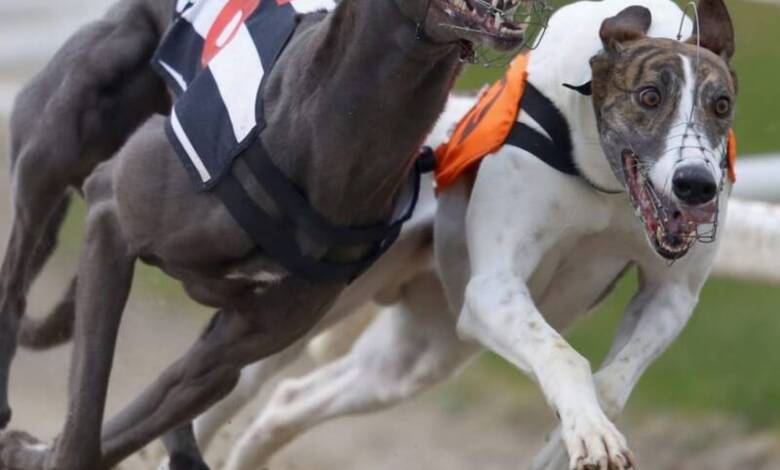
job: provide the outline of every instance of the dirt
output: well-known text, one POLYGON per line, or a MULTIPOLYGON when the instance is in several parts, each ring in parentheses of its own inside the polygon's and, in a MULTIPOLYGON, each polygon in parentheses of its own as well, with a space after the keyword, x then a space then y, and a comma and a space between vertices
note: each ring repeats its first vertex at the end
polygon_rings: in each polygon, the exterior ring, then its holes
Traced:
MULTIPOLYGON (((367 416, 341 419, 316 428, 289 446, 271 463, 272 470, 497 470, 525 468, 552 425, 551 415, 538 397, 515 399, 493 398, 513 396, 511 388, 481 391, 479 399, 461 401, 456 407, 447 403, 448 389, 439 389, 388 411, 367 416)), ((659 416, 631 419, 622 426, 638 456, 643 470, 743 469, 760 470, 780 469, 780 438, 773 433, 751 434, 730 418, 686 418, 665 414, 659 416)), ((173 300, 147 279, 134 289, 124 317, 109 394, 108 416, 118 411, 194 340, 210 313, 176 296, 173 300)), ((76 25, 102 8, 105 2, 69 0, 50 2, 42 0, 4 0, 0 10, 0 56, 0 122, 10 108, 12 98, 22 80, 35 70, 76 25)), ((71 349, 67 346, 43 353, 19 352, 12 371, 10 399, 15 410, 11 428, 23 429, 45 440, 53 439, 66 414, 67 377, 71 349)), ((63 291, 76 263, 78 246, 66 245, 50 264, 30 295, 30 312, 43 312, 63 291)), ((218 437, 207 457, 217 470, 238 433, 246 426, 262 403, 257 400, 218 437)), ((5 164, 0 176, 0 237, 5 241, 9 226, 9 186, 5 164)), ((125 470, 155 469, 161 452, 156 443, 122 465, 125 470)), ((5 122, 0 133, 0 148, 5 148, 5 122)))

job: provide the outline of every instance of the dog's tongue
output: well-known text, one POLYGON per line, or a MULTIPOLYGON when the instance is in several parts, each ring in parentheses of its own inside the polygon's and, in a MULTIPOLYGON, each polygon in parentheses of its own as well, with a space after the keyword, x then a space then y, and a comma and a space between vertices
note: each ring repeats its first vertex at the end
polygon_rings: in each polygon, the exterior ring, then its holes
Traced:
POLYGON ((712 222, 718 207, 714 201, 705 205, 694 207, 686 207, 683 211, 684 218, 691 222, 699 224, 712 222))

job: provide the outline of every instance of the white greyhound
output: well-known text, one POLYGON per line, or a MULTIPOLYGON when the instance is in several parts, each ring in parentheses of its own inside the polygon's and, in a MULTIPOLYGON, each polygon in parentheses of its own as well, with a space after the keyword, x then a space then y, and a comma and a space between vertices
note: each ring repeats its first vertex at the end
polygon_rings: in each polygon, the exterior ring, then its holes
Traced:
MULTIPOLYGON (((396 250, 381 263, 348 290, 323 328, 381 292, 384 300, 398 302, 380 315, 345 356, 304 377, 283 382, 234 449, 226 466, 230 470, 258 469, 284 444, 314 425, 337 416, 372 411, 399 402, 443 380, 483 348, 494 351, 534 378, 562 423, 532 465, 533 469, 609 470, 636 466, 625 439, 612 422, 620 414, 643 371, 679 334, 692 313, 716 252, 715 231, 723 226, 733 175, 730 131, 736 94, 735 79, 728 63, 734 52, 733 28, 723 0, 699 0, 697 27, 669 0, 608 0, 576 3, 561 9, 552 18, 540 48, 512 65, 525 67, 493 86, 459 124, 449 144, 439 149, 438 199, 433 240, 437 269, 430 269, 431 243, 419 243, 432 217, 433 197, 426 193, 422 212, 410 227, 414 242, 402 237, 396 250), (630 267, 638 268, 640 283, 604 365, 597 373, 558 333, 597 304, 630 267), (504 90, 526 88, 523 104, 499 146, 476 144, 491 151, 480 161, 458 161, 480 129, 506 119, 504 90)), ((296 348, 245 369, 238 391, 199 419, 196 427, 201 444, 206 445, 221 424, 255 394, 261 383, 300 352, 304 340, 296 348)), ((446 142, 448 131, 474 103, 473 99, 454 97, 430 138, 431 143, 446 142)))

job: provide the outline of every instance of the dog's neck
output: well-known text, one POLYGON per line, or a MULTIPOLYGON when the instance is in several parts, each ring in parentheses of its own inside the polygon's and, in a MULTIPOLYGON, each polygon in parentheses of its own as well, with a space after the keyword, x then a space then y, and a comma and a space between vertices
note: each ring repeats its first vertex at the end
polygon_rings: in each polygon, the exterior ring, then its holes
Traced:
POLYGON ((596 187, 611 191, 622 191, 622 186, 614 175, 601 147, 596 118, 591 98, 562 85, 565 83, 577 86, 588 82, 592 79, 588 60, 601 48, 597 27, 602 21, 594 18, 592 36, 572 38, 572 34, 579 36, 586 36, 584 31, 568 28, 565 22, 551 23, 550 29, 537 50, 532 53, 528 68, 530 81, 556 105, 568 122, 573 146, 573 158, 582 175, 596 187), (561 28, 566 28, 568 33, 564 42, 554 44, 550 37, 559 34, 561 28), (563 48, 559 44, 566 44, 563 48))
MULTIPOLYGON (((581 85, 591 80, 590 59, 603 48, 598 30, 604 19, 613 16, 628 6, 634 4, 646 4, 653 10, 653 23, 648 34, 654 37, 676 37, 679 31, 681 15, 680 9, 673 2, 650 2, 643 0, 605 0, 600 2, 579 2, 560 9, 551 19, 545 35, 538 48, 532 53, 528 68, 530 81, 556 105, 567 120, 572 133, 573 157, 584 177, 597 187, 609 191, 623 191, 623 187, 616 178, 601 147, 597 122, 591 98, 564 86, 562 84, 581 85), (583 18, 587 18, 587 22, 583 24, 583 18)), ((691 23, 686 19, 682 33, 686 38, 691 32, 691 23)))
POLYGON ((454 44, 436 44, 418 37, 416 20, 403 14, 395 0, 343 0, 334 11, 318 24, 308 27, 304 24, 282 57, 266 88, 266 114, 268 125, 263 138, 274 160, 306 193, 314 207, 334 223, 354 225, 374 223, 386 217, 393 206, 393 197, 404 182, 421 145, 443 108, 460 66, 458 45, 454 44))

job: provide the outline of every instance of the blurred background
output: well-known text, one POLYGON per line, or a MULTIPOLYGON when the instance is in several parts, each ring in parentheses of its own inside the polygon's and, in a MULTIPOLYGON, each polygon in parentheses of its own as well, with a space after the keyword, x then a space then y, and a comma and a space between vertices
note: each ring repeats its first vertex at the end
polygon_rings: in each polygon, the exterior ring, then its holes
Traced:
MULTIPOLYGON (((705 287, 697 312, 679 340, 648 370, 634 394, 622 426, 644 469, 780 469, 780 286, 715 277, 705 287)), ((497 357, 486 353, 454 380, 399 408, 367 417, 348 418, 319 427, 284 451, 274 462, 273 469, 442 469, 455 470, 524 468, 555 422, 534 384, 497 357)), ((140 269, 122 331, 110 395, 111 411, 125 403, 193 340, 210 313, 189 302, 177 286, 153 269, 140 269)), ((741 155, 780 152, 780 0, 728 0, 738 37, 734 66, 739 76, 739 96, 736 126, 741 155)), ((21 84, 34 74, 76 27, 106 10, 108 0, 1 0, 0 9, 0 147, 6 148, 8 111, 21 84)), ((11 400, 16 412, 11 426, 51 439, 63 420, 69 347, 43 353, 21 352, 13 369, 11 400)), ((630 274, 601 308, 567 335, 596 368, 608 349, 621 314, 637 283, 630 274)), ((32 293, 30 312, 42 312, 61 294, 75 265, 81 238, 83 207, 76 205, 69 217, 59 252, 32 293)), ((217 469, 227 447, 261 404, 257 399, 223 434, 208 456, 217 469)), ((500 76, 501 67, 470 66, 458 84, 460 90, 474 90, 500 76)), ((4 243, 8 232, 9 208, 6 158, 0 178, 0 235, 4 243)), ((135 469, 154 468, 158 450, 152 448, 123 467, 135 469)))

